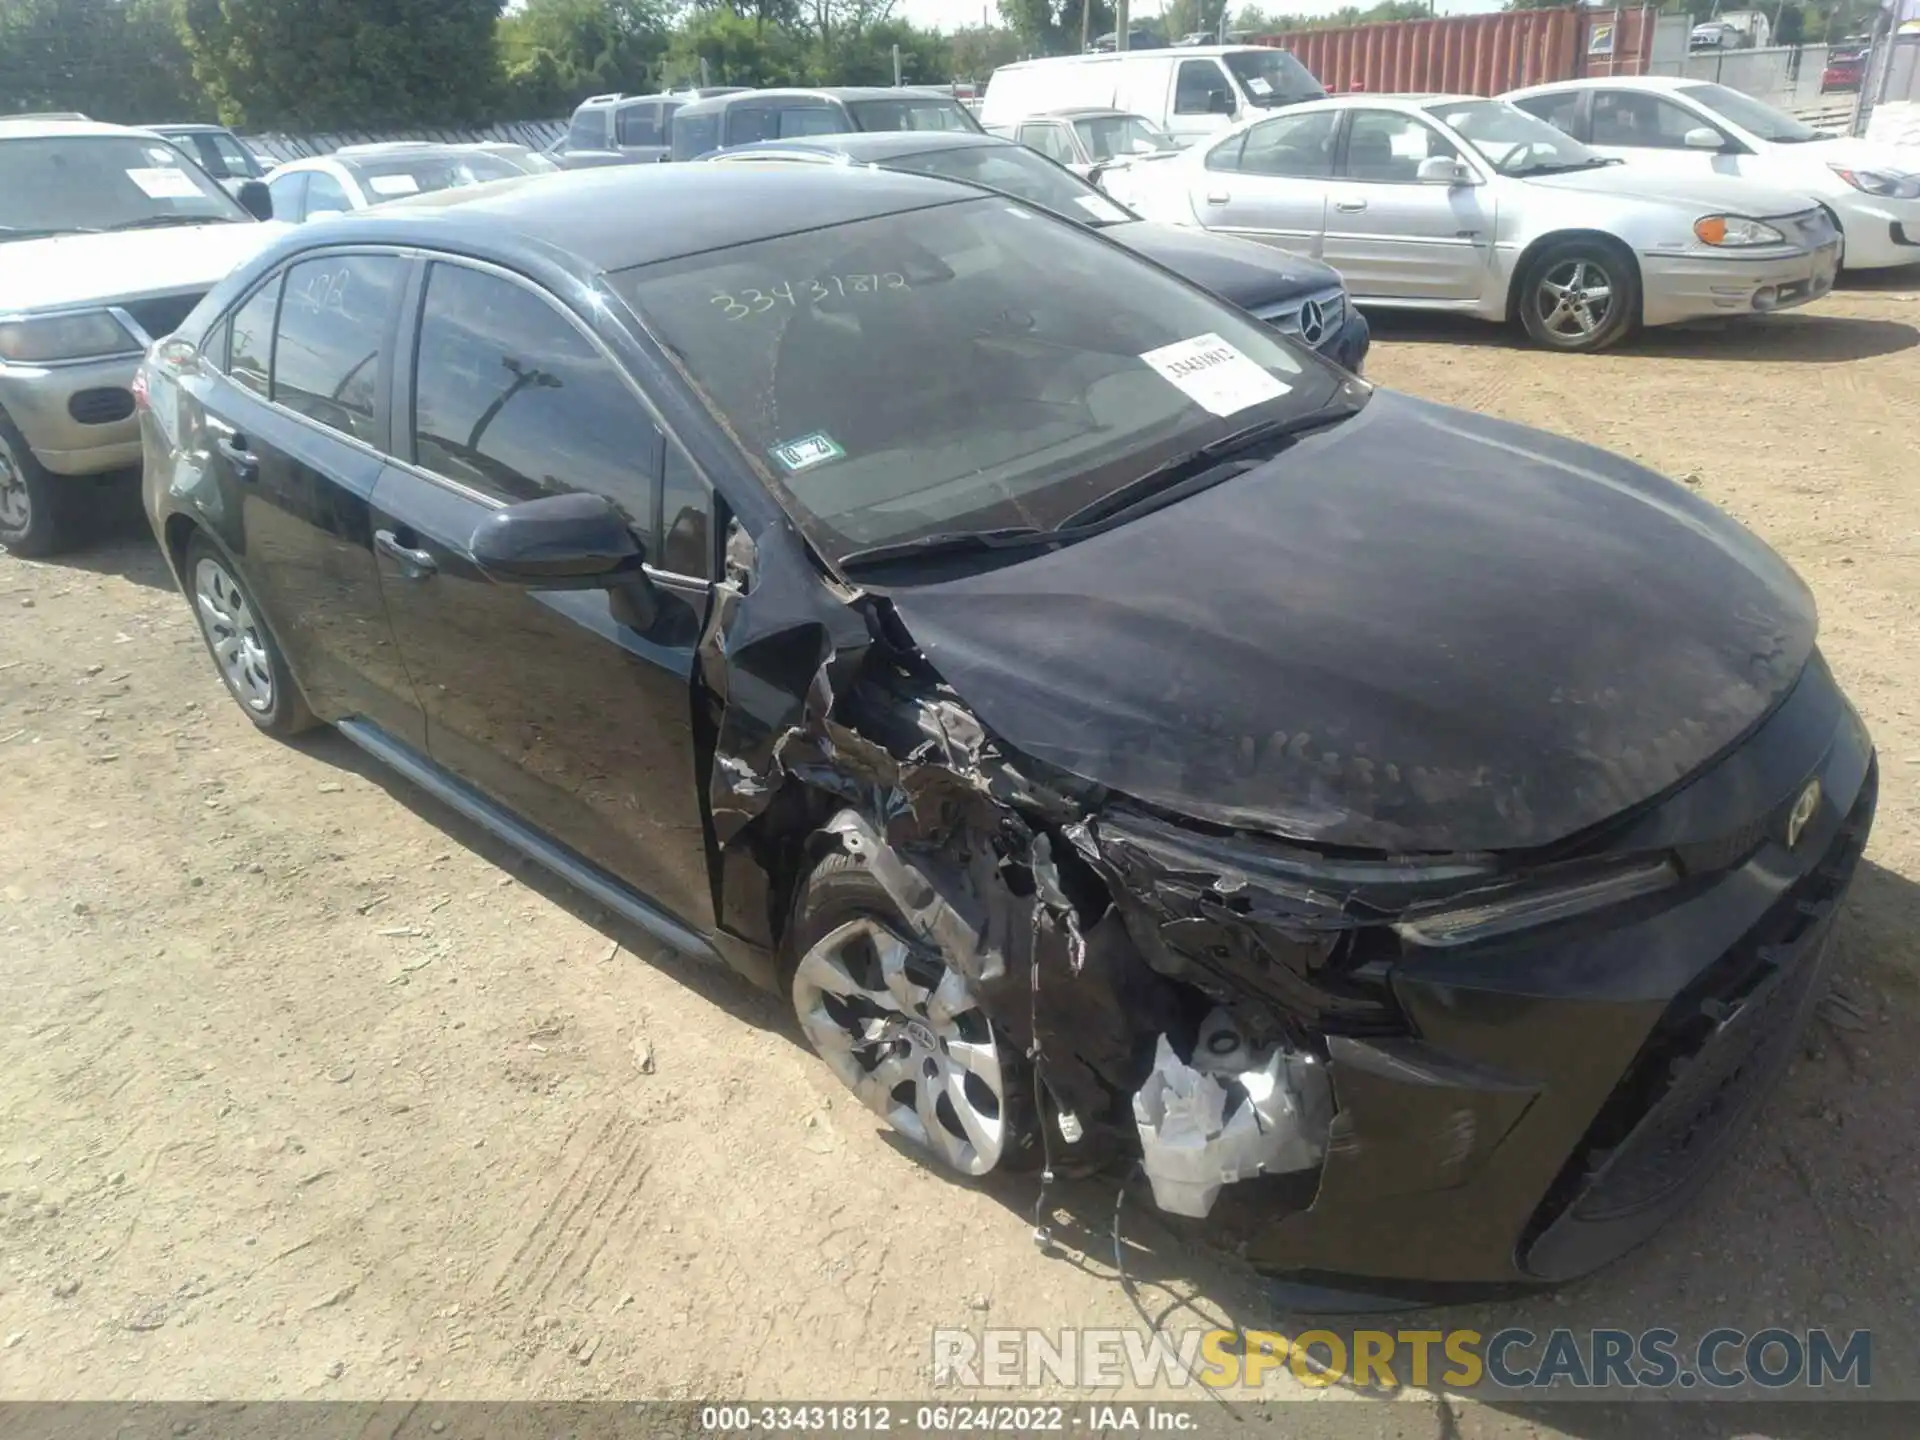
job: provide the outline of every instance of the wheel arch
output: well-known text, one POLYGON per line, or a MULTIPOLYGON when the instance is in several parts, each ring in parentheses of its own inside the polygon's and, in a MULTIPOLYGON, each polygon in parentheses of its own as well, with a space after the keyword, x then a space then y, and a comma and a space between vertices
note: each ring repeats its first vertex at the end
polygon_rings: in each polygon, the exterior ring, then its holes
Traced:
POLYGON ((1510 275, 1503 319, 1510 324, 1519 318, 1518 308, 1521 287, 1531 267, 1541 253, 1553 246, 1572 241, 1583 241, 1598 244, 1625 260, 1632 269, 1636 295, 1632 323, 1636 328, 1642 323, 1644 312, 1644 279, 1637 256, 1630 246, 1616 235, 1603 230, 1573 227, 1553 230, 1534 238, 1519 255, 1510 275))

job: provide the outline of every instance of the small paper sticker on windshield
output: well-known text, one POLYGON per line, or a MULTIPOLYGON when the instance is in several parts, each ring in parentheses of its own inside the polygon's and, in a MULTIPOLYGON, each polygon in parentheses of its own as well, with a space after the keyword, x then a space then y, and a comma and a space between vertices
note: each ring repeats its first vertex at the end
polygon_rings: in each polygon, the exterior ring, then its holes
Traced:
POLYGON ((1272 90, 1271 84, 1266 78, 1259 76, 1253 76, 1246 79, 1247 88, 1254 94, 1258 96, 1265 96, 1270 94, 1272 90))
POLYGON ((1140 358, 1204 409, 1223 417, 1288 394, 1291 388, 1215 334, 1211 333, 1146 352, 1140 358))
POLYGON ((772 446, 769 454, 790 475, 844 457, 845 452, 832 438, 823 432, 814 433, 772 446))
POLYGON ((374 194, 390 197, 419 193, 420 185, 417 179, 409 173, 396 174, 370 177, 368 181, 368 187, 374 194))
POLYGON ((1095 195, 1083 195, 1075 197, 1077 204, 1096 218, 1106 220, 1118 218, 1118 207, 1112 202, 1101 196, 1095 195))
POLYGON ((149 197, 157 199, 184 198, 201 198, 203 193, 186 172, 176 167, 135 168, 126 171, 128 178, 149 197))

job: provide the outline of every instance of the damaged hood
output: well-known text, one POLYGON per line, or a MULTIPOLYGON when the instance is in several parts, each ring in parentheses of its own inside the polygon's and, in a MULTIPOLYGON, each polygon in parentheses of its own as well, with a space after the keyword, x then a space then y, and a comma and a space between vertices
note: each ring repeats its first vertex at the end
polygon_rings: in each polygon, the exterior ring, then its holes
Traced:
POLYGON ((1098 537, 997 569, 890 593, 920 648, 987 725, 1015 750, 1158 807, 1208 822, 1374 851, 1520 850, 1556 842, 1660 794, 1741 737, 1790 690, 1813 648, 1816 618, 1810 593, 1777 555, 1736 523, 1680 487, 1617 456, 1523 427, 1379 390, 1357 418, 1301 441, 1260 467, 1098 537))

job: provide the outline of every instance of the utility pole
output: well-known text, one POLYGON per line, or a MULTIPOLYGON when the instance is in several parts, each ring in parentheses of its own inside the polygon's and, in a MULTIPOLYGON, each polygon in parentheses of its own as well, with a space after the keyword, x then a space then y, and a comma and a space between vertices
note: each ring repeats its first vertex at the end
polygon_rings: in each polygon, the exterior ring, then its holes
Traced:
POLYGON ((1086 53, 1090 44, 1090 12, 1091 0, 1082 0, 1082 15, 1080 49, 1081 53, 1086 53))
POLYGON ((1123 52, 1129 49, 1129 0, 1117 0, 1116 11, 1115 47, 1117 52, 1123 52))
POLYGON ((900 46, 896 42, 892 47, 893 81, 894 88, 899 88, 902 82, 901 59, 900 46))

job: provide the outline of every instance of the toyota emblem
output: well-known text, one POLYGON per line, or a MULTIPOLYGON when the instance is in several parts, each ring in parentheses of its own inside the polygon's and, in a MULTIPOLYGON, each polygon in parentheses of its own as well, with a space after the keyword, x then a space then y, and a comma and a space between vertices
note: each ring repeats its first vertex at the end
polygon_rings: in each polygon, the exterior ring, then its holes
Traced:
POLYGON ((1320 306, 1316 301, 1309 299, 1303 303, 1299 312, 1299 333, 1304 342, 1311 346, 1317 346, 1324 337, 1326 322, 1325 316, 1320 306))
POLYGON ((1806 826, 1817 811, 1821 797, 1821 786, 1817 778, 1809 782, 1797 798, 1787 820, 1785 838, 1789 850, 1796 848, 1806 826))

